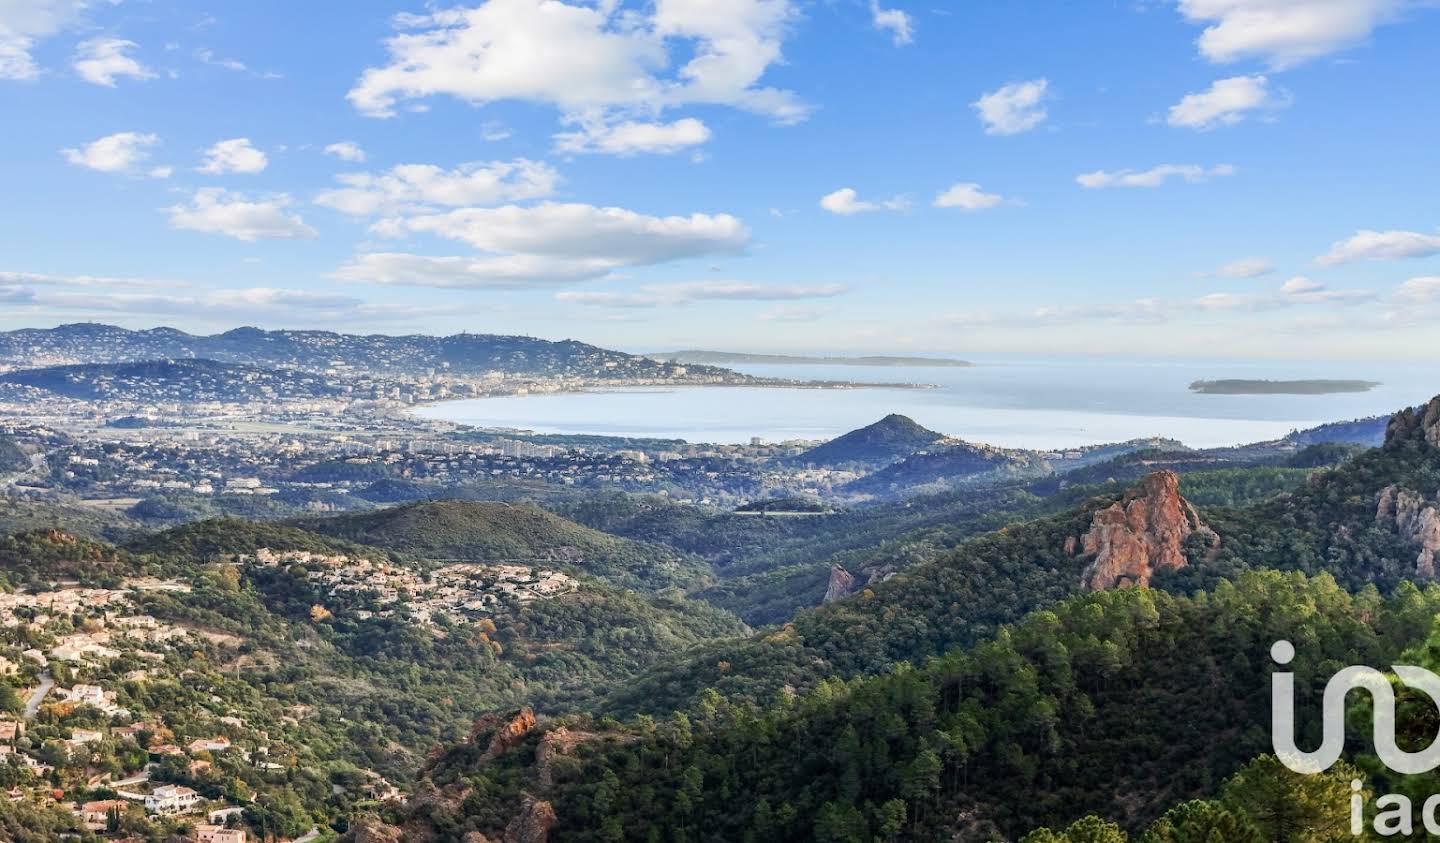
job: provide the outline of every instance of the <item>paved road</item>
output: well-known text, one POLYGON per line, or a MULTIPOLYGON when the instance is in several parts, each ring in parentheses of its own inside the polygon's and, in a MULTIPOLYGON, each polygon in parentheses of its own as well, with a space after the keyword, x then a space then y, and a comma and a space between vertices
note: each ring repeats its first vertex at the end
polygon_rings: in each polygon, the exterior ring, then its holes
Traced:
POLYGON ((33 719, 48 692, 54 687, 56 681, 46 672, 42 672, 40 676, 40 683, 27 701, 24 713, 25 719, 33 719))

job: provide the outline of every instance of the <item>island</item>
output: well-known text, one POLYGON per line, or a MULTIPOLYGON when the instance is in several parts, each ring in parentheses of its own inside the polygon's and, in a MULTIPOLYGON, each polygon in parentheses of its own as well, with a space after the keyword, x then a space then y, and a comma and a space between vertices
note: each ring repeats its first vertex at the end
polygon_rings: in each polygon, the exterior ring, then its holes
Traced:
POLYGON ((673 352, 645 355, 651 359, 664 362, 694 365, 711 365, 724 366, 749 364, 867 366, 872 367, 938 367, 967 368, 975 366, 972 362, 950 358, 920 357, 893 355, 847 356, 821 356, 766 354, 697 350, 683 350, 673 352))
POLYGON ((1376 381, 1331 379, 1277 380, 1223 379, 1219 380, 1198 380, 1191 383, 1189 389, 1195 393, 1218 395, 1319 395, 1367 392, 1382 384, 1376 381))

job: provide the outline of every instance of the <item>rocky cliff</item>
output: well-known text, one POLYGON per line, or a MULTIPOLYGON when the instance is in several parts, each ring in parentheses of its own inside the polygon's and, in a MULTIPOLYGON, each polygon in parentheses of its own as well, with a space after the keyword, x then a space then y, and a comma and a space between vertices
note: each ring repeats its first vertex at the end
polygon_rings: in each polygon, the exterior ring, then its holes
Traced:
POLYGON ((1101 590, 1119 587, 1147 587, 1154 573, 1161 570, 1182 568, 1189 564, 1184 546, 1193 535, 1199 534, 1213 550, 1218 547, 1219 537, 1203 523, 1193 506, 1180 495, 1178 474, 1163 470, 1150 475, 1120 500, 1094 514, 1088 531, 1067 541, 1066 552, 1090 559, 1082 575, 1082 587, 1088 590, 1101 590))
POLYGON ((1402 489, 1394 485, 1382 489, 1377 504, 1376 523, 1394 529, 1406 540, 1419 546, 1415 574, 1420 577, 1433 578, 1436 572, 1436 555, 1440 550, 1440 510, 1421 493, 1402 489))
POLYGON ((853 593, 856 588, 855 577, 843 568, 837 565, 832 565, 826 593, 823 600, 824 604, 841 599, 853 593))

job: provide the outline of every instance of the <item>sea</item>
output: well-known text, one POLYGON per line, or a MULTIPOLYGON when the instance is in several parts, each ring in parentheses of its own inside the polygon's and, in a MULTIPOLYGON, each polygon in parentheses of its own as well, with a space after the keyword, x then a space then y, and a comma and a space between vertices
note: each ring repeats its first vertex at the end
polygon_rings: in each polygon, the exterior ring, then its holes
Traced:
POLYGON ((488 428, 550 433, 679 439, 701 444, 828 439, 897 412, 944 434, 1003 447, 1051 449, 1158 436, 1177 439, 1193 447, 1215 447, 1275 439, 1291 431, 1329 422, 1385 414, 1424 402, 1440 391, 1440 365, 1386 362, 1258 361, 997 355, 969 357, 975 367, 870 367, 819 365, 746 365, 731 367, 758 376, 811 380, 929 384, 928 389, 869 387, 826 389, 722 386, 609 388, 573 393, 509 396, 438 403, 417 409, 417 415, 488 428), (1192 392, 1188 385, 1201 379, 1356 379, 1381 383, 1369 392, 1322 395, 1217 395, 1192 392))

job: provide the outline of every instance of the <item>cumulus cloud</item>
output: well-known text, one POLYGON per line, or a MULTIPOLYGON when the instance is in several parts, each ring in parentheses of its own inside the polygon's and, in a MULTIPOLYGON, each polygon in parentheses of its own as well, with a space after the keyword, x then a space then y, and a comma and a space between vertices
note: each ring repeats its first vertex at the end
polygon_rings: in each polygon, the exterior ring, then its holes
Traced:
POLYGON ((1281 288, 1282 293, 1288 295, 1301 295, 1319 292, 1325 289, 1323 284, 1303 276, 1294 276, 1286 281, 1281 288))
POLYGON ((728 105, 764 114, 784 123, 803 119, 809 110, 793 93, 761 85, 761 77, 782 58, 782 44, 797 13, 791 0, 733 0, 722 5, 705 0, 657 0, 649 10, 621 9, 615 1, 584 5, 557 0, 488 0, 472 8, 448 9, 396 19, 402 30, 386 42, 389 63, 365 70, 347 97, 358 110, 371 116, 393 116, 400 104, 443 94, 476 104, 507 99, 548 103, 568 115, 616 111, 653 114, 665 108, 691 104, 728 105), (680 67, 671 67, 671 49, 689 58, 680 67))
POLYGON ((1193 164, 1163 164, 1143 171, 1129 170, 1112 171, 1100 170, 1078 175, 1076 179, 1077 183, 1086 188, 1092 189, 1112 187, 1134 187, 1149 188, 1158 187, 1175 177, 1193 183, 1203 182, 1211 178, 1232 175, 1237 171, 1233 165, 1222 164, 1209 167, 1193 164))
POLYGON ((117 78, 126 77, 143 80, 153 78, 155 74, 126 52, 139 47, 133 41, 116 38, 97 38, 86 40, 77 46, 72 66, 80 77, 93 84, 115 88, 117 78))
POLYGON ((1280 288, 1281 301, 1285 304, 1355 304, 1367 302, 1377 299, 1379 295, 1371 290, 1356 289, 1344 290, 1331 290, 1325 285, 1304 276, 1294 276, 1286 281, 1280 288))
POLYGON ((1267 77, 1261 75, 1232 77, 1215 81, 1207 91, 1187 95, 1169 109, 1167 121, 1170 126, 1206 130, 1241 122, 1251 111, 1284 107, 1287 98, 1271 93, 1267 77))
POLYGON ((857 192, 851 188, 841 188, 821 198, 818 204, 823 209, 831 213, 845 216, 880 210, 904 210, 909 204, 904 196, 897 196, 890 199, 876 202, 859 199, 857 192))
POLYGON ((249 242, 265 239, 315 239, 319 234, 298 216, 285 210, 291 203, 289 197, 283 194, 253 201, 242 195, 218 188, 204 188, 196 192, 188 204, 176 205, 166 209, 169 214, 171 228, 224 235, 249 242))
POLYGON ((351 141, 344 141, 327 145, 323 150, 325 154, 333 156, 347 162, 357 163, 366 161, 366 153, 359 145, 351 141))
MULTIPOLYGON (((70 163, 97 171, 109 173, 132 173, 149 157, 150 149, 159 143, 159 136, 151 133, 121 132, 103 137, 81 147, 61 149, 61 153, 70 163)), ((157 175, 165 168, 158 168, 151 173, 157 175)))
POLYGON ((1179 11, 1189 22, 1206 26, 1196 42, 1200 53, 1213 62, 1226 63, 1255 58, 1264 60, 1277 69, 1287 68, 1352 46, 1365 40, 1377 26, 1393 21, 1407 8, 1420 5, 1412 0, 1179 0, 1179 11))
POLYGON ((1400 285, 1395 294, 1395 298, 1403 302, 1412 303, 1427 303, 1440 301, 1440 276, 1425 276, 1408 279, 1400 285))
POLYGON ((693 118, 684 118, 670 123, 625 121, 609 125, 598 123, 589 124, 576 131, 557 134, 554 138, 558 151, 572 153, 602 153, 626 156, 643 153, 666 154, 706 143, 711 137, 710 129, 701 121, 693 118))
POLYGON ((646 308, 680 306, 699 301, 792 301, 830 298, 844 294, 850 290, 848 285, 834 283, 809 285, 779 285, 740 281, 703 281, 697 282, 662 283, 641 285, 636 292, 590 291, 562 291, 555 294, 556 300, 568 303, 607 308, 646 308))
POLYGON ((1274 272, 1276 268, 1275 264, 1268 258, 1256 256, 1244 258, 1225 264, 1213 272, 1201 273, 1201 277, 1214 277, 1234 279, 1246 279, 1259 277, 1274 272))
POLYGON ((871 0, 870 5, 873 26, 877 29, 891 32, 895 46, 902 46, 913 42, 913 19, 903 10, 882 8, 877 0, 871 0))
POLYGON ((1332 244, 1330 251, 1314 260, 1319 265, 1336 265, 1365 260, 1393 260, 1431 256, 1440 253, 1440 235, 1432 235, 1419 232, 1396 230, 1386 231, 1360 230, 1350 237, 1332 244))
POLYGON ((249 174, 262 172, 268 165, 268 159, 264 152, 254 147, 248 138, 236 138, 215 143, 204 154, 204 159, 198 170, 205 173, 216 174, 238 173, 249 174))
POLYGON ((742 252, 750 239, 750 231, 739 219, 727 214, 654 217, 621 208, 547 202, 527 207, 511 205, 494 208, 461 208, 445 213, 385 218, 371 227, 376 235, 394 237, 422 233, 466 243, 485 255, 433 257, 393 252, 376 252, 359 255, 334 275, 343 281, 451 287, 490 288, 562 285, 602 277, 622 268, 652 265, 680 259, 742 252))
POLYGON ((953 208, 969 211, 981 210, 994 207, 1006 201, 1001 195, 984 192, 978 183, 957 183, 937 196, 933 203, 937 208, 953 208))
POLYGON ((54 35, 79 21, 84 10, 91 4, 86 0, 22 0, 0 4, 0 79, 31 79, 39 76, 40 70, 30 52, 39 41, 54 35))
POLYGON ((349 214, 359 216, 471 205, 487 205, 541 198, 552 195, 560 179, 559 173, 547 164, 523 159, 510 161, 470 162, 449 170, 426 164, 403 164, 378 174, 366 173, 343 174, 336 177, 343 187, 323 192, 316 197, 316 203, 349 214))
POLYGON ((1048 96, 1048 80, 1042 78, 1007 84, 996 90, 985 94, 972 104, 985 128, 986 134, 999 135, 1010 135, 1022 133, 1033 129, 1046 119, 1047 113, 1043 105, 1048 96))
POLYGON ((376 224, 375 231, 383 236, 401 236, 408 233, 426 233, 466 243, 486 252, 540 255, 561 258, 602 258, 620 265, 645 265, 687 257, 739 253, 749 241, 749 231, 739 219, 727 214, 654 217, 621 208, 548 202, 528 207, 511 205, 495 208, 463 208, 445 213, 386 219, 376 224))

